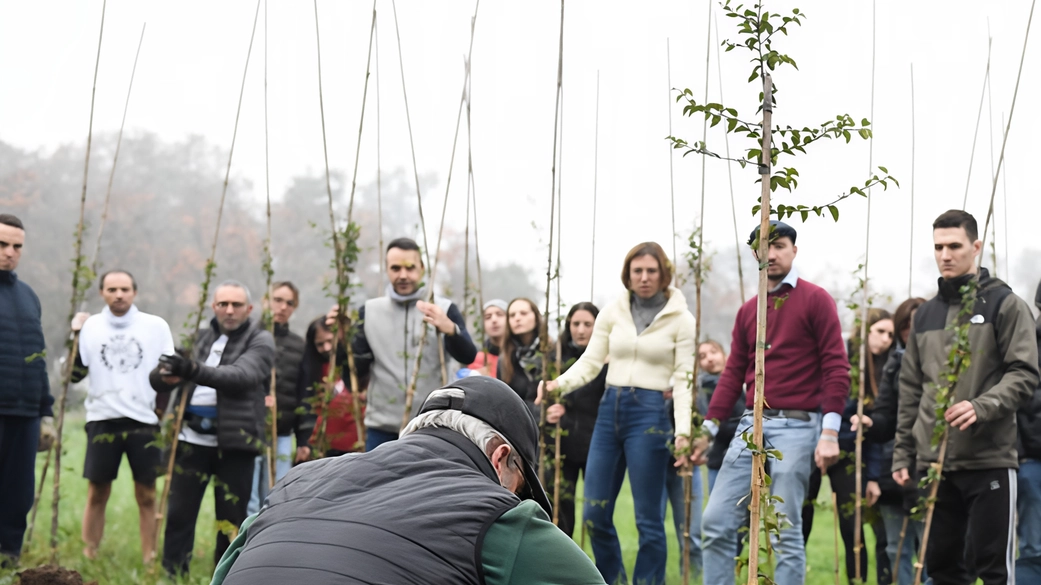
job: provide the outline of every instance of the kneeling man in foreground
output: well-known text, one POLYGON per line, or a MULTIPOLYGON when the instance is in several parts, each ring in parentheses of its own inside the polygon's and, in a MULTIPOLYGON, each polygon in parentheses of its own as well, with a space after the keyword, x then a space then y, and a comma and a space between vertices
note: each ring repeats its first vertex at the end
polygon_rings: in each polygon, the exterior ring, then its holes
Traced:
POLYGON ((365 453, 354 453, 299 465, 274 487, 260 513, 247 519, 235 541, 219 563, 212 583, 224 585, 302 583, 317 584, 378 582, 408 584, 451 583, 603 585, 604 581, 592 562, 572 540, 549 521, 551 506, 536 474, 538 426, 521 398, 501 381, 485 377, 469 377, 431 393, 418 415, 403 431, 400 439, 365 453))

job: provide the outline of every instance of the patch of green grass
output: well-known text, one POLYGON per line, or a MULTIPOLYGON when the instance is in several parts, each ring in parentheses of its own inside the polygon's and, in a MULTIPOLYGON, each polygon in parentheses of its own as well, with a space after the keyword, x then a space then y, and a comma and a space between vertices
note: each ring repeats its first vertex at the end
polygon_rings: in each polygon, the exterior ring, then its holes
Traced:
MULTIPOLYGON (((83 558, 80 534, 88 484, 82 476, 86 439, 82 414, 72 414, 66 420, 62 476, 62 495, 59 526, 59 564, 82 573, 86 583, 96 579, 101 585, 120 585, 169 583, 159 565, 147 566, 142 565, 138 524, 138 514, 129 467, 124 458, 118 478, 113 485, 107 511, 105 533, 95 562, 83 558)), ((807 553, 808 565, 806 585, 830 585, 835 582, 834 563, 833 519, 830 502, 830 490, 826 478, 819 499, 823 504, 818 509, 807 553)), ((210 487, 203 503, 197 525, 196 540, 190 576, 179 584, 208 584, 214 567, 212 557, 217 530, 214 515, 213 491, 210 487)), ((623 486, 615 509, 615 521, 627 570, 631 573, 639 547, 630 488, 627 481, 623 486)), ((22 568, 46 564, 50 557, 51 484, 49 479, 41 500, 32 544, 22 559, 22 568)), ((675 536, 670 508, 666 517, 666 529, 669 551, 666 580, 670 584, 682 583, 679 565, 679 545, 675 536)), ((869 555, 869 576, 874 576, 874 537, 868 528, 865 545, 869 555)), ((575 540, 580 540, 582 486, 579 484, 575 540)), ((0 572, 0 585, 9 585, 16 581, 12 571, 0 572)), ((37 462, 37 481, 45 459, 41 453, 37 462)), ((584 550, 592 557, 592 551, 587 537, 584 550)), ((160 478, 157 491, 161 494, 162 482, 160 478)), ((843 561, 842 583, 846 583, 843 561)))

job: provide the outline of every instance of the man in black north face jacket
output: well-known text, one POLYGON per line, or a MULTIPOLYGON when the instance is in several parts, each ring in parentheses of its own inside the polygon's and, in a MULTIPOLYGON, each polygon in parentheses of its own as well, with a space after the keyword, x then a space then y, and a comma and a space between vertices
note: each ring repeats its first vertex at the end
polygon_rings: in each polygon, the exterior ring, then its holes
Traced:
MULTIPOLYGON (((195 540, 195 524, 209 479, 214 476, 216 520, 237 526, 245 520, 253 481, 255 456, 261 452, 264 444, 266 408, 264 404, 275 354, 274 342, 269 332, 248 318, 253 307, 248 289, 237 281, 225 281, 216 288, 212 306, 215 316, 208 327, 198 332, 192 350, 164 357, 149 377, 153 388, 160 393, 179 386, 188 396, 168 505, 162 565, 170 575, 187 573, 195 540)), ((219 560, 230 543, 223 530, 217 530, 215 558, 219 560)))

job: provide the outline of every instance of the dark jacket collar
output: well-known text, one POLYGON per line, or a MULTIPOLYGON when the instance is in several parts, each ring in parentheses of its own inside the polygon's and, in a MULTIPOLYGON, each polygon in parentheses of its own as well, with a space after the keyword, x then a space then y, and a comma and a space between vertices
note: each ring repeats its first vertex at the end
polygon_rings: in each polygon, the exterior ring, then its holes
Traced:
POLYGON ((988 269, 980 267, 977 275, 970 273, 951 279, 938 278, 938 294, 946 303, 956 302, 960 302, 962 296, 960 290, 964 286, 978 276, 978 288, 982 289, 991 280, 988 269))
POLYGON ((413 434, 435 436, 453 445, 461 451, 471 460, 475 469, 481 472, 497 485, 499 485, 500 480, 487 456, 482 452, 480 448, 462 434, 446 428, 430 427, 416 430, 413 434))
MULTIPOLYGON (((250 319, 247 319, 239 328, 227 334, 230 339, 238 338, 248 332, 254 324, 250 319)), ((224 334, 221 330, 217 318, 213 317, 211 320, 210 325, 212 329, 218 337, 224 334)))
POLYGON ((275 322, 277 323, 273 323, 273 331, 275 337, 284 337, 289 335, 290 329, 288 323, 279 323, 275 322))
POLYGON ((18 280, 17 274, 13 271, 0 271, 0 282, 12 284, 18 280))

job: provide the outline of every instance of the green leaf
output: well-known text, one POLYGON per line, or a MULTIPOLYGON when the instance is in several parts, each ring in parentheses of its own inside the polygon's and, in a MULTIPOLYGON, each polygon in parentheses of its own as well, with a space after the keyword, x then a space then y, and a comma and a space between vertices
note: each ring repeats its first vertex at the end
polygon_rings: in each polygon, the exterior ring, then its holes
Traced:
POLYGON ((837 206, 833 205, 828 205, 828 209, 831 214, 834 221, 837 222, 839 219, 839 210, 837 206))
POLYGON ((861 125, 866 127, 867 126, 871 125, 870 124, 869 120, 867 118, 863 118, 861 122, 861 125))

